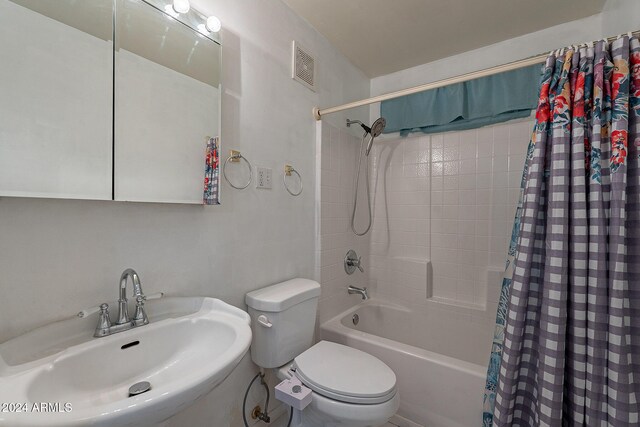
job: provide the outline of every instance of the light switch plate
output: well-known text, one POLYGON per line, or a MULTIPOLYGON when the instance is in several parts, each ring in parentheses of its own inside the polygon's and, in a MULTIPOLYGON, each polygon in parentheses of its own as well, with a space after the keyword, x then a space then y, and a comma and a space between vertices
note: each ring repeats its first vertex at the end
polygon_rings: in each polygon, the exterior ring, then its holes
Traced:
POLYGON ((268 168, 258 167, 257 170, 257 179, 256 188, 263 189, 272 189, 272 169, 268 168))

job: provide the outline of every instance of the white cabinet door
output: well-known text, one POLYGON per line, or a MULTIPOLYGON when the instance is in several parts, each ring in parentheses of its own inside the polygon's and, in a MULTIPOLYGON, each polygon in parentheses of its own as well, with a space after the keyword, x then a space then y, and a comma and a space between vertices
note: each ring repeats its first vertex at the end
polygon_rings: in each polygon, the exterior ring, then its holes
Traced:
POLYGON ((145 3, 122 0, 118 3, 116 19, 115 116, 115 200, 181 203, 202 203, 206 143, 207 137, 219 136, 219 101, 220 46, 202 35, 145 3))
POLYGON ((89 3, 70 0, 45 1, 23 0, 0 0, 0 138, 0 196, 61 198, 78 199, 112 199, 112 60, 113 54, 112 31, 112 0, 93 0, 89 3))

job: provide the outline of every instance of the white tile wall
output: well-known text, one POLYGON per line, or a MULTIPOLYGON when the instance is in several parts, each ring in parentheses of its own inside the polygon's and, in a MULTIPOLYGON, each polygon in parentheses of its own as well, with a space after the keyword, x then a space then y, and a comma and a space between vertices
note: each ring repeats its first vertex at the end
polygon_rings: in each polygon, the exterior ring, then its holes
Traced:
MULTIPOLYGON (((480 306, 486 305, 487 295, 487 272, 490 268, 499 269, 503 266, 512 225, 529 134, 533 125, 530 119, 461 132, 454 132, 431 136, 432 152, 432 210, 431 257, 433 264, 433 296, 444 300, 480 306)), ((499 284, 491 283, 492 287, 499 288, 499 284)))
MULTIPOLYGON (((354 193, 354 182, 361 139, 349 132, 346 128, 340 129, 323 121, 321 131, 320 164, 320 240, 318 248, 319 274, 322 291, 319 304, 319 322, 325 321, 361 301, 358 295, 348 295, 346 287, 350 285, 361 287, 368 286, 370 264, 368 255, 370 239, 368 234, 362 237, 355 236, 351 230, 350 223, 354 193), (365 272, 356 271, 351 275, 347 275, 344 269, 343 261, 348 249, 353 249, 361 256, 365 272)), ((357 231, 363 231, 368 221, 367 217, 365 181, 365 163, 363 159, 361 175, 356 225, 357 231)))
POLYGON ((476 313, 485 312, 495 314, 493 310, 500 286, 500 280, 487 281, 487 276, 503 269, 515 211, 524 159, 534 121, 527 119, 468 131, 380 140, 376 146, 376 169, 372 179, 375 197, 375 211, 370 253, 372 265, 370 281, 379 294, 413 303, 432 297, 432 301, 469 307, 476 313), (432 271, 427 268, 430 260, 432 271))
POLYGON ((375 157, 375 169, 372 175, 372 191, 374 195, 374 221, 371 239, 370 257, 372 266, 370 280, 371 286, 381 294, 395 295, 408 301, 425 299, 430 293, 427 277, 429 253, 430 205, 432 195, 430 191, 431 151, 429 136, 421 136, 400 141, 380 139, 376 142, 375 157))
MULTIPOLYGON (((377 140, 370 160, 374 218, 371 234, 358 239, 349 228, 353 194, 353 183, 360 138, 326 123, 321 124, 319 202, 320 214, 320 240, 318 245, 319 275, 322 288, 318 322, 327 320, 360 301, 359 297, 345 293, 347 285, 368 286, 372 295, 411 307, 418 313, 433 315, 441 325, 457 325, 473 332, 474 339, 468 342, 440 339, 438 345, 472 353, 484 343, 490 346, 505 257, 514 217, 524 159, 533 124, 531 118, 474 130, 431 135, 415 135, 406 138, 382 137, 377 140), (354 248, 363 258, 365 273, 347 276, 343 269, 343 258, 349 248, 354 248)), ((365 224, 365 211, 360 209, 357 224, 365 224)), ((365 207, 365 199, 361 198, 358 206, 365 207)), ((445 329, 449 333, 456 328, 452 326, 445 329)), ((365 194, 361 185, 361 196, 365 194)))

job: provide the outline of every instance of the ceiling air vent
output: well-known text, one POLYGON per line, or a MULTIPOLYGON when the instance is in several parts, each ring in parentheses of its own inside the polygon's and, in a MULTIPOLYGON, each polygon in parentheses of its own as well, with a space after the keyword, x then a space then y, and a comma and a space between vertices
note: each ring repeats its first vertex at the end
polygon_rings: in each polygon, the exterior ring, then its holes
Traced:
POLYGON ((293 40, 292 78, 305 86, 309 89, 315 92, 315 76, 316 78, 315 58, 304 48, 297 42, 293 40))

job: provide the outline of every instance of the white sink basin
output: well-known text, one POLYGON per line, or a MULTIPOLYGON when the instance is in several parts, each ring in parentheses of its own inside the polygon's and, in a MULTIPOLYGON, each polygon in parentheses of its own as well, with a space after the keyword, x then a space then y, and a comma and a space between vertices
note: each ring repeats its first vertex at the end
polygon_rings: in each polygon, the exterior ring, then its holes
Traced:
POLYGON ((183 409, 221 383, 245 355, 251 342, 250 317, 243 311, 214 298, 165 298, 149 302, 146 306, 151 324, 102 338, 91 337, 97 321, 96 315, 83 319, 70 319, 41 328, 0 345, 0 403, 17 403, 11 408, 0 408, 0 426, 61 426, 68 427, 85 425, 110 426, 150 426, 165 420, 183 409), (150 391, 129 398, 129 386, 147 380, 151 385, 150 391), (43 412, 36 412, 43 403, 50 404, 43 412))

